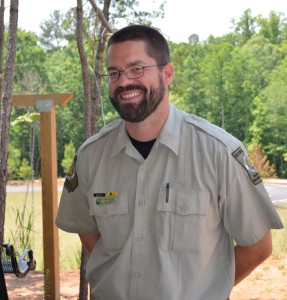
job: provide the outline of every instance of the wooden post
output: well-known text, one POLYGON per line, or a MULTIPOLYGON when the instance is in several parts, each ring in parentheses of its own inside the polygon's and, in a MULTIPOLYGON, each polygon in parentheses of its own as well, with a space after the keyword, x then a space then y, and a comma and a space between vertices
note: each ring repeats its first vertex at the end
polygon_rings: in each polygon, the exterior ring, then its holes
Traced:
POLYGON ((55 219, 58 206, 57 173, 57 156, 56 133, 56 119, 55 106, 65 104, 72 98, 73 94, 71 93, 66 93, 64 94, 44 94, 22 95, 13 95, 12 102, 13 106, 38 106, 40 113, 40 134, 41 156, 42 191, 42 203, 43 225, 43 245, 44 267, 44 300, 60 300, 59 260, 59 251, 58 230, 55 224, 55 219))
POLYGON ((55 107, 54 105, 50 105, 49 100, 38 100, 36 104, 40 110, 40 124, 41 132, 40 136, 41 148, 41 161, 42 195, 43 232, 48 234, 43 234, 44 269, 44 291, 45 299, 57 300, 60 299, 59 272, 59 252, 58 231, 55 225, 55 219, 58 205, 57 188, 57 158, 56 135, 56 124, 55 107), (50 111, 43 111, 41 104, 45 104, 45 109, 50 111))

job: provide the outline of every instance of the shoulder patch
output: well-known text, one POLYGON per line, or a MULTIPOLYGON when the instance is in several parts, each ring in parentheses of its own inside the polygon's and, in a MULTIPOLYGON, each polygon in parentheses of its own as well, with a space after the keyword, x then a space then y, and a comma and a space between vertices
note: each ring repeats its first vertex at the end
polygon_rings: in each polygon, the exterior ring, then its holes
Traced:
POLYGON ((251 163, 246 154, 240 146, 239 148, 235 150, 232 154, 233 157, 241 164, 248 174, 249 177, 255 186, 256 185, 262 181, 261 177, 260 176, 255 168, 251 163))
POLYGON ((78 184, 78 177, 76 171, 76 165, 77 157, 76 155, 73 161, 72 166, 70 168, 68 175, 67 175, 64 183, 64 187, 66 188, 69 193, 74 191, 77 188, 78 184))

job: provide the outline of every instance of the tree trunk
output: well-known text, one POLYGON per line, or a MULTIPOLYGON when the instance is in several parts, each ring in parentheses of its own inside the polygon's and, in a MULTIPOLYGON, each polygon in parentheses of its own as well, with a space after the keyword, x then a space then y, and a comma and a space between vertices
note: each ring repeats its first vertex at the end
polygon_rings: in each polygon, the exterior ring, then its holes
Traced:
MULTIPOLYGON (((110 27, 108 23, 109 19, 109 12, 111 0, 105 0, 104 5, 103 12, 101 12, 101 20, 104 21, 101 26, 100 31, 100 36, 97 49, 94 68, 94 81, 92 95, 92 111, 91 120, 92 134, 95 134, 97 131, 97 125, 98 117, 99 105, 101 98, 101 94, 100 90, 101 84, 101 77, 103 65, 103 57, 105 49, 107 37, 107 31, 112 32, 110 27)), ((99 9, 97 9, 97 13, 99 14, 99 9)), ((94 0, 90 0, 91 4, 94 0)))
MULTIPOLYGON (((81 63, 84 88, 84 97, 85 119, 85 138, 91 137, 91 92, 89 75, 88 68, 88 63, 84 48, 83 41, 82 29, 83 19, 83 15, 82 0, 77 0, 77 29, 76 27, 77 35, 77 45, 81 63)), ((80 279, 79 300, 88 300, 88 283, 85 277, 86 271, 86 265, 88 258, 88 254, 82 246, 81 264, 80 271, 80 279)))
POLYGON ((85 118, 85 138, 87 138, 91 136, 91 90, 90 85, 89 70, 87 58, 84 48, 83 41, 83 33, 82 35, 83 29, 83 15, 82 0, 77 0, 77 29, 76 27, 77 35, 77 45, 81 63, 84 88, 84 96, 85 118))
POLYGON ((10 15, 9 24, 8 43, 8 47, 6 63, 3 95, 1 99, 2 106, 1 109, 1 121, 0 132, 1 130, 0 149, 0 243, 2 243, 4 238, 4 228, 5 214, 6 194, 7 172, 8 150, 9 137, 10 123, 10 119, 12 103, 12 97, 14 74, 15 61, 16 47, 16 43, 18 20, 18 14, 19 0, 10 0, 10 15))
MULTIPOLYGON (((3 81, 3 77, 4 71, 3 67, 4 47, 4 33, 5 29, 4 20, 5 4, 5 0, 1 0, 0 13, 0 113, 2 110, 2 99, 3 81)), ((0 125, 1 123, 1 112, 0 114, 0 125)), ((0 138, 1 136, 1 131, 0 133, 0 138)))
MULTIPOLYGON (((104 25, 101 26, 101 33, 96 56, 94 70, 95 76, 90 79, 89 76, 89 72, 88 63, 84 48, 83 41, 82 29, 83 17, 82 0, 77 0, 77 43, 82 69, 84 88, 85 125, 85 139, 97 132, 98 111, 100 96, 100 91, 101 77, 96 75, 101 74, 102 68, 102 62, 106 39, 106 26, 110 32, 111 30, 107 21, 109 13, 109 9, 111 0, 105 0, 104 7, 104 14, 100 11, 93 0, 89 0, 96 11, 104 25)), ((81 266, 80 271, 80 289, 79 300, 88 300, 88 284, 85 278, 87 262, 89 255, 82 246, 81 266)), ((91 294, 90 299, 95 300, 95 299, 91 294)))

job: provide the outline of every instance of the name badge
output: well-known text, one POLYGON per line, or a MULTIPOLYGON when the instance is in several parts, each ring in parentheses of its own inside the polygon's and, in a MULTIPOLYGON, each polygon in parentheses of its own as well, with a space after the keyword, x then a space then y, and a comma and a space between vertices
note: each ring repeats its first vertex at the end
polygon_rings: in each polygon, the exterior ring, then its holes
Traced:
POLYGON ((96 197, 96 204, 99 205, 115 204, 115 196, 116 198, 118 196, 118 192, 107 192, 105 193, 94 193, 94 197, 96 197))

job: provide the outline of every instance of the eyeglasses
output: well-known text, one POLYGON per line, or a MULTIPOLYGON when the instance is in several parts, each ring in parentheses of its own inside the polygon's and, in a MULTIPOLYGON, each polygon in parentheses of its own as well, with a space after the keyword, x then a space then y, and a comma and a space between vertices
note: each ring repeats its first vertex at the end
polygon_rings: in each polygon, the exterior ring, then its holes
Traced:
POLYGON ((109 84, 117 82, 119 80, 121 73, 123 73, 130 79, 136 79, 142 77, 144 74, 144 69, 147 68, 159 66, 164 66, 164 64, 158 64, 154 65, 145 66, 139 65, 135 65, 126 67, 123 71, 115 70, 108 70, 107 73, 101 75, 108 84, 109 82, 109 84))

